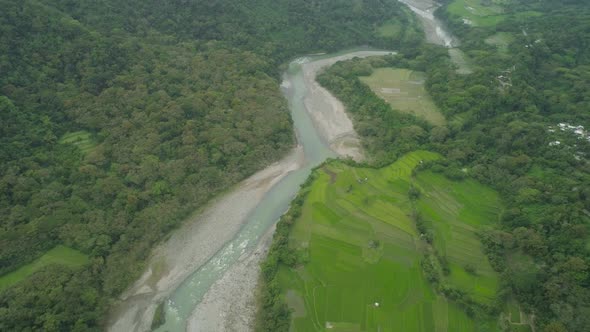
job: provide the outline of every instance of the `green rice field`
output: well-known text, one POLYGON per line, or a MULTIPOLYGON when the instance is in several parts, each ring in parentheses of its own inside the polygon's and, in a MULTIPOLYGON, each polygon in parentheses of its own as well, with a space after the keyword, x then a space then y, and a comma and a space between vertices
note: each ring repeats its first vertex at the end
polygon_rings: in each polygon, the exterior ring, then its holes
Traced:
POLYGON ((513 300, 511 300, 511 301, 507 303, 507 313, 510 319, 510 322, 515 323, 521 323, 520 316, 520 309, 517 303, 513 300))
POLYGON ((35 272, 51 264, 56 264, 71 267, 77 267, 85 265, 88 261, 88 257, 82 253, 76 250, 60 245, 59 245, 54 248, 45 253, 45 254, 31 263, 23 266, 17 270, 0 277, 0 291, 1 291, 15 284, 31 275, 35 272))
POLYGON ((452 14, 462 17, 468 23, 475 26, 493 26, 505 19, 502 6, 495 3, 488 5, 484 5, 482 0, 454 0, 448 7, 448 11, 452 14))
POLYGON ((426 120, 434 125, 441 125, 445 124, 445 118, 438 110, 425 89, 424 85, 425 77, 424 73, 406 69, 380 68, 375 70, 371 76, 360 77, 361 81, 368 85, 374 93, 389 103, 393 108, 403 112, 413 114, 426 120))
POLYGON ((473 69, 471 68, 471 64, 469 59, 465 53, 458 48, 449 49, 449 54, 451 61, 456 67, 456 73, 463 75, 467 75, 473 73, 473 69))
POLYGON ((59 142, 63 144, 73 144, 79 148, 84 154, 86 154, 92 151, 96 145, 92 138, 92 136, 89 132, 85 131, 78 131, 76 132, 68 133, 63 136, 59 142))
POLYGON ((392 37, 390 38, 397 37, 402 32, 402 28, 401 23, 393 20, 385 23, 379 27, 378 28, 378 32, 380 36, 385 37, 392 37))
POLYGON ((530 315, 523 314, 521 318, 521 309, 517 302, 513 298, 507 302, 503 314, 506 324, 510 326, 510 331, 521 332, 528 332, 533 331, 531 323, 532 320, 530 315))
POLYGON ((499 51, 503 53, 507 53, 509 44, 513 41, 514 37, 509 33, 503 32, 499 32, 485 39, 485 42, 490 45, 495 46, 498 50, 499 51))
MULTIPOLYGON (((508 17, 504 9, 505 6, 510 6, 512 0, 493 0, 489 1, 479 0, 454 0, 447 8, 448 12, 454 15, 461 17, 465 23, 473 26, 488 27, 496 25, 508 17)), ((524 11, 513 14, 518 20, 525 20, 529 17, 542 15, 542 13, 534 11, 524 11)))
POLYGON ((434 244, 438 252, 446 257, 449 263, 451 272, 448 280, 453 286, 466 292, 474 299, 481 303, 490 303, 494 300, 498 285, 497 275, 490 265, 483 251, 477 235, 477 231, 491 225, 497 221, 500 210, 499 196, 496 192, 471 180, 466 180, 459 182, 449 180, 443 176, 428 171, 419 174, 416 178, 415 184, 424 193, 418 203, 419 210, 424 218, 434 231, 434 244), (475 269, 475 273, 470 273, 464 268, 469 265, 475 269))
POLYGON ((473 320, 459 307, 437 293, 424 276, 420 263, 426 251, 431 250, 417 231, 411 215, 414 204, 434 230, 436 250, 444 254, 450 262, 451 272, 445 281, 468 292, 476 301, 486 303, 494 298, 499 278, 491 269, 474 232, 496 221, 500 208, 497 193, 473 181, 453 182, 438 174, 427 171, 412 177, 412 170, 422 162, 439 158, 436 153, 417 151, 406 155, 390 166, 380 169, 356 168, 334 161, 319 169, 303 205, 302 213, 293 226, 289 239, 289 247, 300 254, 305 263, 293 269, 281 264, 276 279, 286 302, 292 311, 291 331, 446 331, 450 332, 473 331, 483 327, 487 331, 498 331, 496 318, 473 320), (421 198, 415 203, 409 200, 408 193, 411 185, 421 189, 421 198), (467 274, 463 268, 466 263, 475 265, 476 274, 467 274))

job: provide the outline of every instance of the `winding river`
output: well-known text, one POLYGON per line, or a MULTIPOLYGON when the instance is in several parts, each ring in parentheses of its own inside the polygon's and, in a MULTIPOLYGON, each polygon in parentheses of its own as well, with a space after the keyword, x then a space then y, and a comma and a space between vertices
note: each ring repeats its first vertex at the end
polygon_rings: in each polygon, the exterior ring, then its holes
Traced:
MULTIPOLYGON (((281 88, 289 104, 298 143, 297 148, 282 160, 257 173, 214 201, 188 221, 155 250, 142 277, 122 295, 121 301, 113 311, 109 324, 109 331, 150 331, 152 319, 158 303, 164 303, 165 323, 155 331, 246 331, 251 329, 255 307, 254 291, 258 277, 259 265, 270 243, 275 223, 286 210, 313 167, 332 157, 350 157, 358 160, 363 158, 359 140, 342 104, 314 80, 318 72, 338 61, 359 57, 384 55, 392 52, 365 50, 348 51, 336 54, 301 57, 292 61, 284 75, 281 88)), ((451 48, 458 43, 431 14, 436 7, 433 2, 425 0, 401 0, 420 16, 428 41, 451 48)))
POLYGON ((265 252, 272 234, 273 225, 286 210, 313 167, 332 157, 349 157, 362 160, 360 142, 342 104, 315 81, 315 75, 324 68, 338 61, 359 57, 388 54, 392 52, 368 50, 354 50, 336 54, 312 56, 299 58, 291 62, 284 76, 281 88, 289 104, 298 143, 298 147, 286 158, 257 173, 217 200, 190 221, 156 249, 143 276, 122 296, 122 301, 113 312, 109 326, 110 331, 148 331, 157 303, 164 301, 166 323, 156 331, 186 331, 202 331, 242 330, 250 325, 254 308, 253 295, 257 279, 258 265, 265 252), (233 319, 243 317, 242 321, 231 327, 227 326, 230 315, 233 319), (208 296, 219 302, 213 307, 202 300, 208 296), (235 270, 243 263, 248 263, 247 268, 235 270))
POLYGON ((290 202, 298 190, 299 186, 309 174, 312 167, 317 165, 327 158, 337 156, 321 138, 312 122, 310 115, 305 111, 303 99, 307 91, 302 75, 301 64, 307 59, 298 59, 291 64, 282 86, 286 96, 290 102, 291 113, 299 144, 302 146, 305 160, 304 164, 298 169, 291 172, 269 190, 248 217, 246 223, 236 236, 219 251, 204 265, 194 273, 175 290, 168 300, 166 306, 166 323, 157 331, 184 331, 186 327, 186 322, 194 309, 207 291, 216 280, 222 277, 225 271, 237 261, 239 257, 252 250, 260 238, 286 210, 290 202))
MULTIPOLYGON (((318 165, 328 158, 346 155, 346 151, 355 156, 348 148, 342 153, 338 141, 347 135, 353 135, 352 125, 347 118, 339 119, 338 115, 330 112, 342 112, 340 116, 345 115, 338 107, 322 107, 326 100, 318 90, 314 80, 308 76, 340 59, 346 59, 356 56, 382 55, 388 52, 370 51, 363 51, 325 57, 304 57, 291 62, 289 69, 285 74, 282 89, 288 101, 298 142, 303 149, 304 163, 297 169, 292 171, 270 189, 249 215, 246 222, 237 235, 220 250, 204 265, 186 279, 170 296, 166 305, 166 323, 156 331, 186 331, 186 323, 192 312, 215 281, 223 277, 225 271, 242 257, 251 253, 261 238, 286 210, 302 184, 308 176, 312 168, 318 165), (327 125, 332 125, 339 120, 347 121, 351 124, 336 124, 337 128, 323 128, 327 125), (325 121, 316 116, 325 114, 325 121)), ((208 330, 202 324, 211 324, 212 322, 200 321, 202 326, 191 326, 191 330, 208 330)), ((343 144, 350 149, 351 145, 343 144)), ((252 288, 246 291, 254 292, 252 288)))

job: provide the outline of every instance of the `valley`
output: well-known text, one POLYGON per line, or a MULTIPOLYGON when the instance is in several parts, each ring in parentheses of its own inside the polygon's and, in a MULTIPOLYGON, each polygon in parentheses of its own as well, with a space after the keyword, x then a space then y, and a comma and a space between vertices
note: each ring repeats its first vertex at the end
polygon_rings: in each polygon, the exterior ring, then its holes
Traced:
POLYGON ((590 59, 588 55, 590 10, 583 1, 513 0, 377 0, 349 1, 264 0, 199 2, 32 0, 5 4, 0 20, 0 144, 0 330, 15 331, 348 331, 498 331, 582 332, 590 325, 590 239, 590 142, 587 138, 590 59))

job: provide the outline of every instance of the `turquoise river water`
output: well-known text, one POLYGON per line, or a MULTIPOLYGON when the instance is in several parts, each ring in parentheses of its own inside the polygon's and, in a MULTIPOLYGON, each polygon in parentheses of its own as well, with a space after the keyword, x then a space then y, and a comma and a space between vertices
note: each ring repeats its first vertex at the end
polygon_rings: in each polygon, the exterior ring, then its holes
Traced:
POLYGON ((290 173, 273 187, 251 213, 246 223, 234 238, 219 251, 204 265, 187 278, 170 296, 165 305, 166 323, 155 331, 186 331, 186 321, 190 316, 192 311, 202 299, 204 295, 214 282, 223 276, 224 272, 245 252, 253 249, 257 244, 259 240, 287 209, 290 203, 309 174, 312 168, 320 164, 327 159, 336 155, 321 138, 305 108, 304 99, 308 93, 308 89, 303 78, 301 63, 342 54, 300 58, 290 63, 289 67, 285 74, 282 90, 289 103, 294 126, 299 144, 304 148, 305 164, 300 168, 290 173))

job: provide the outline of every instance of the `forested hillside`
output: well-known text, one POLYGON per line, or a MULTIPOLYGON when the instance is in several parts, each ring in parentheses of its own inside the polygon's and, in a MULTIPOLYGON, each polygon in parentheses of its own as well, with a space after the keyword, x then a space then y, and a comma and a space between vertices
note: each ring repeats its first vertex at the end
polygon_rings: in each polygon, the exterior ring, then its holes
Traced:
POLYGON ((109 305, 138 275, 151 248, 191 212, 215 195, 283 155, 294 143, 289 114, 278 87, 280 65, 293 56, 310 52, 327 51, 368 44, 381 47, 410 49, 421 42, 420 34, 405 28, 393 36, 379 36, 377 27, 389 20, 407 22, 411 16, 394 1, 289 1, 251 0, 181 1, 1 0, 0 19, 0 278, 33 261, 60 244, 88 257, 88 265, 50 265, 0 290, 0 330, 88 331, 100 329, 109 305))
POLYGON ((493 268, 503 277, 497 305, 486 309, 489 314, 498 315, 506 301, 517 300, 524 312, 530 314, 538 331, 587 331, 589 326, 590 298, 590 240, 588 235, 590 226, 590 131, 589 95, 590 9, 585 2, 519 1, 493 26, 470 26, 447 7, 441 8, 438 14, 462 39, 462 47, 473 70, 471 75, 460 75, 443 48, 424 46, 419 57, 389 57, 381 61, 357 60, 337 65, 319 77, 319 81, 343 100, 354 117, 367 149, 373 153, 376 165, 389 164, 403 153, 420 148, 439 152, 447 157, 427 167, 452 179, 473 178, 499 191, 506 206, 498 225, 480 234, 493 268), (407 68, 427 73, 426 87, 439 109, 447 118, 447 125, 433 127, 416 118, 394 111, 357 78, 371 74, 372 69, 382 67, 407 68))

